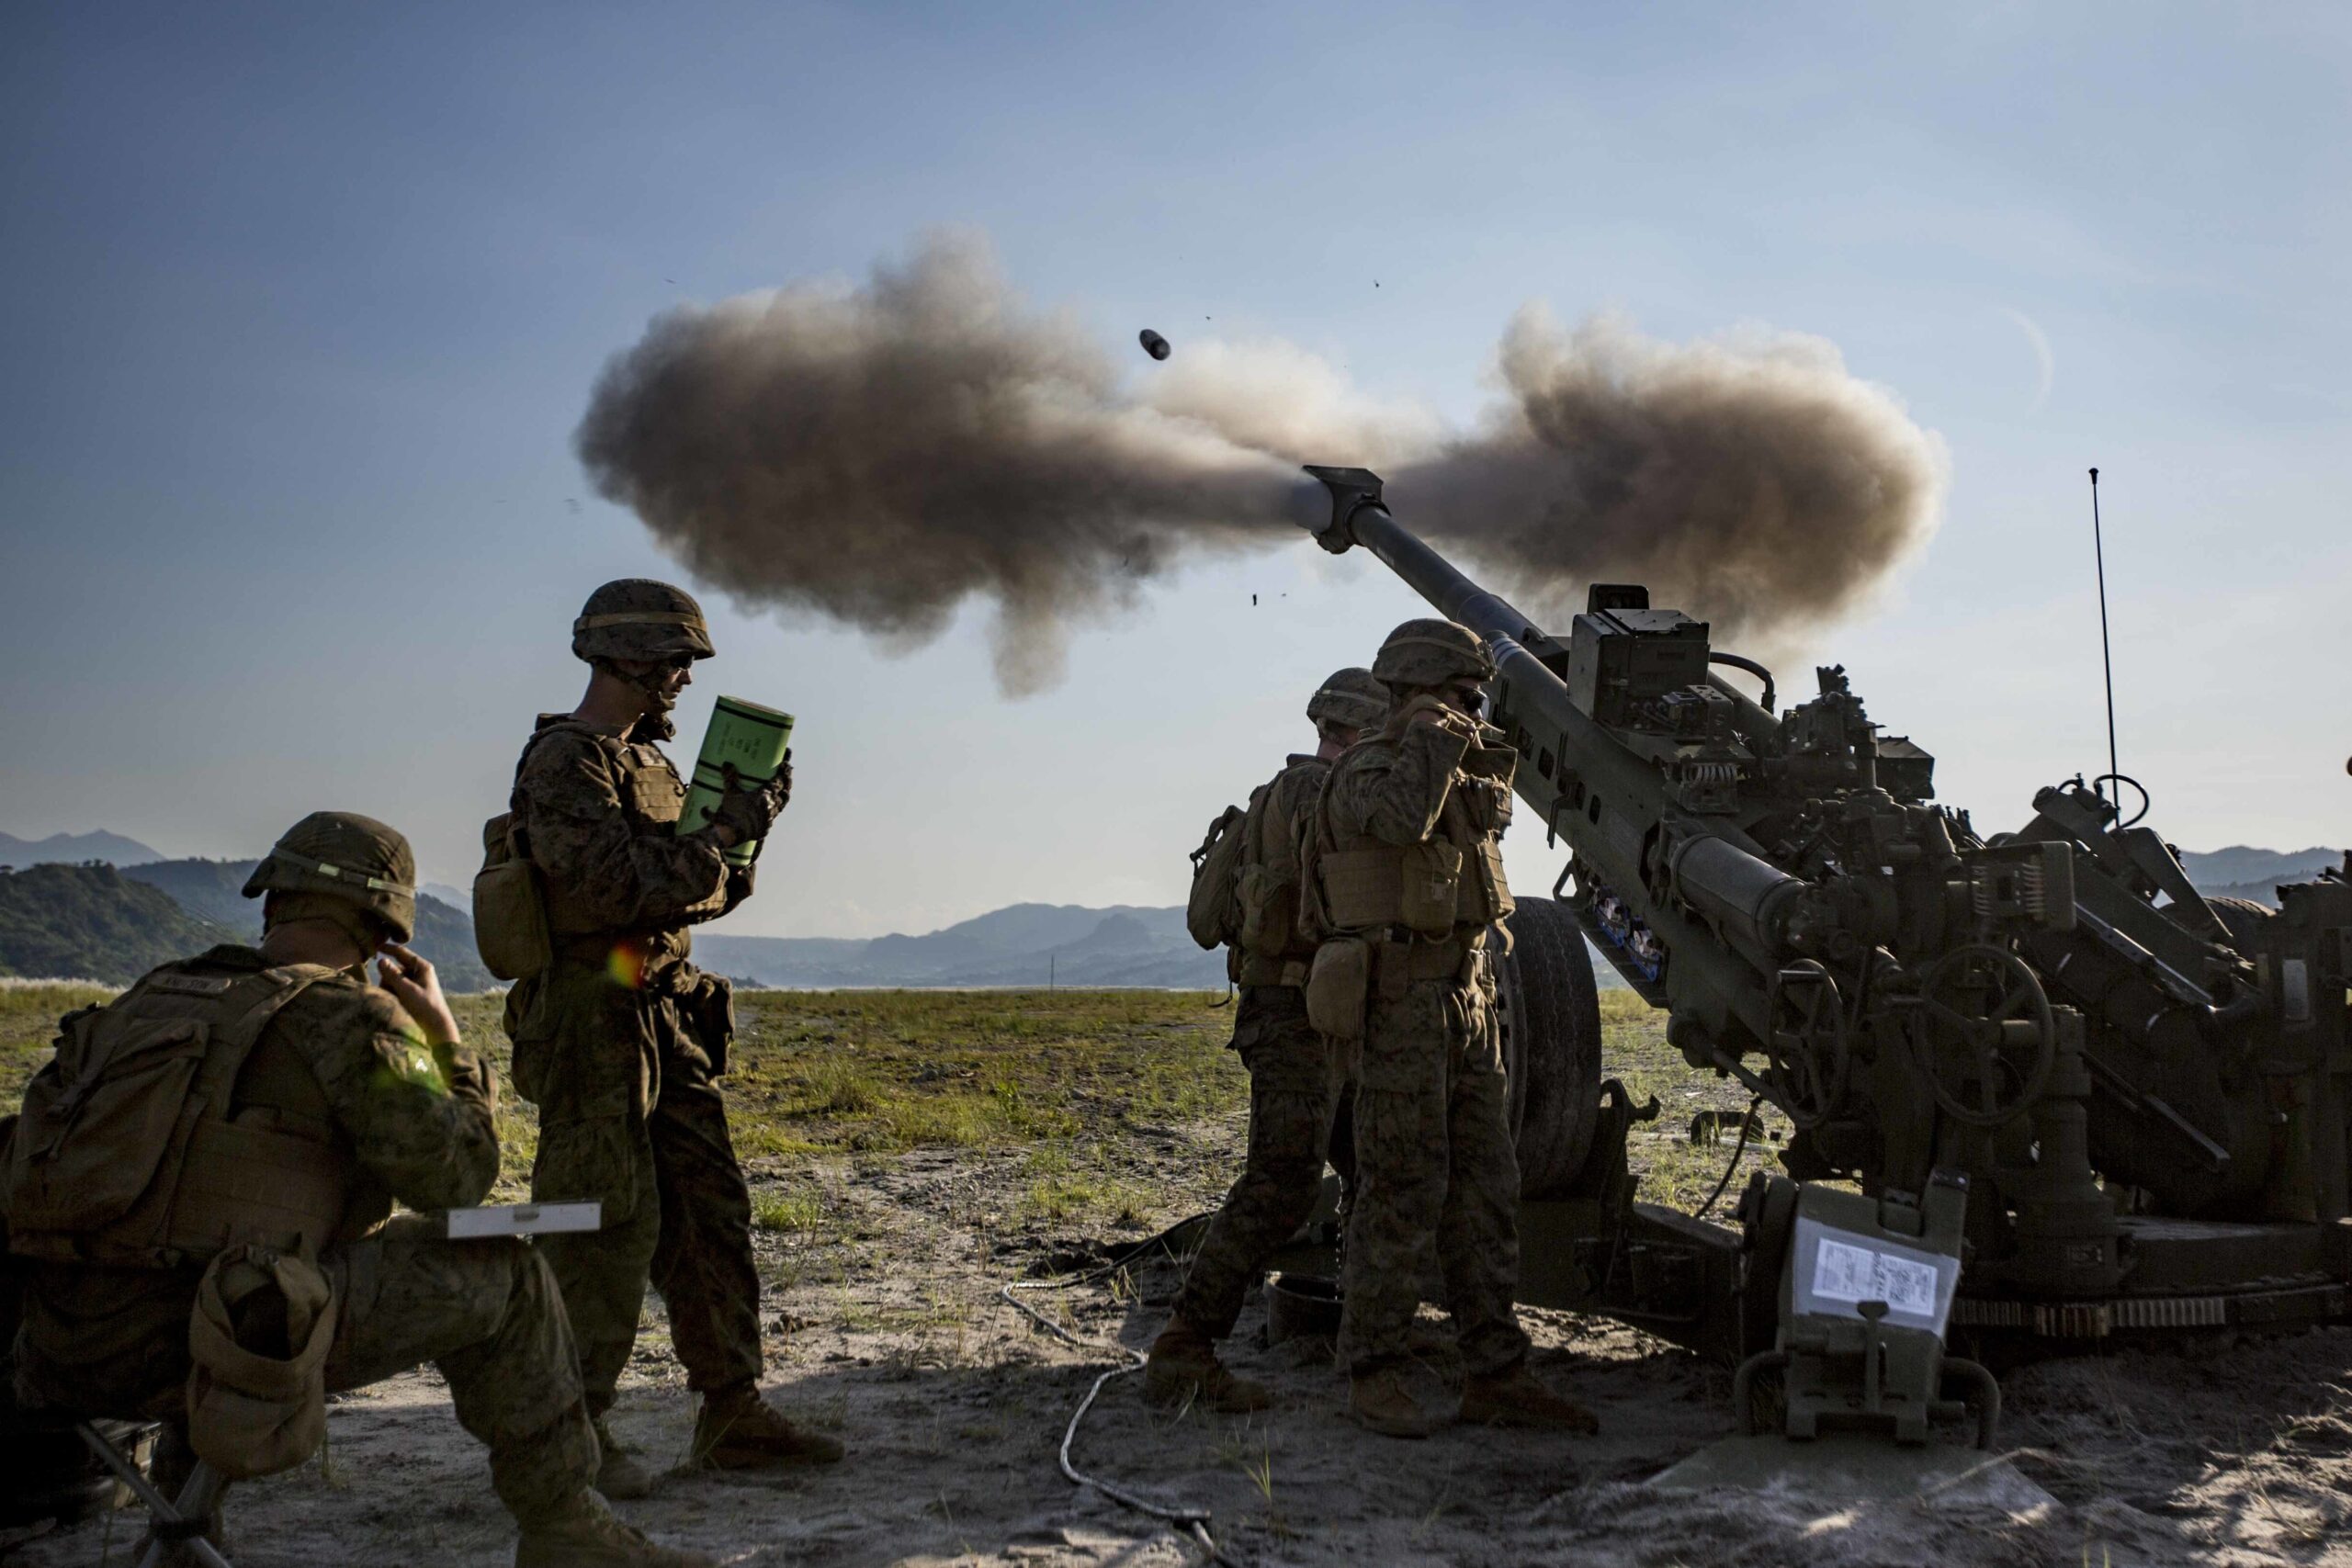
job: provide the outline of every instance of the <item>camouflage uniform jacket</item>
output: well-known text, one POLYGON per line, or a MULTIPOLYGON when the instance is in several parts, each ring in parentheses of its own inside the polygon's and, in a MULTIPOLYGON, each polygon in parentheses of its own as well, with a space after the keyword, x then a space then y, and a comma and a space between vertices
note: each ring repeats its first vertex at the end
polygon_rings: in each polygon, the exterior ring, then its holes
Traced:
POLYGON ((748 877, 732 875, 718 847, 704 838, 677 836, 673 830, 687 791, 675 769, 651 738, 646 720, 627 728, 594 725, 565 715, 541 715, 519 763, 510 806, 530 857, 544 879, 549 924, 560 953, 626 941, 638 950, 648 979, 684 961, 691 948, 686 927, 727 912, 748 893, 748 877))
POLYGON ((730 868, 710 840, 674 832, 686 791, 675 770, 651 738, 668 727, 647 719, 627 728, 588 724, 565 715, 542 715, 519 762, 510 806, 530 859, 541 874, 556 960, 550 970, 518 983, 509 993, 504 1025, 514 1043, 515 1089, 541 1107, 543 1121, 643 1116, 658 1096, 663 1055, 694 1048, 707 1050, 707 1074, 721 1072, 731 1023, 725 983, 691 966, 689 926, 733 909, 752 890, 751 868, 730 868), (662 998, 675 998, 676 1009, 652 1007, 662 998))
MULTIPOLYGON (((1463 879, 1473 886, 1483 880, 1499 914, 1510 908, 1497 842, 1510 816, 1510 785, 1515 757, 1498 730, 1453 716, 1442 724, 1397 722, 1352 746, 1334 763, 1322 793, 1318 827, 1325 848, 1364 839, 1406 847, 1441 837, 1452 839, 1464 852, 1463 879)), ((1476 948, 1485 939, 1485 920, 1455 928, 1454 940, 1476 948)))
MULTIPOLYGON (((314 1077, 333 1140, 348 1150, 356 1179, 348 1213, 361 1225, 381 1220, 394 1199, 420 1211, 480 1203, 499 1172, 499 1148, 493 1123, 498 1090, 494 1070, 464 1045, 425 1046, 394 998, 354 974, 320 981, 287 1004, 263 1032, 234 1092, 239 1100, 276 1055, 280 1082, 289 1056, 314 1077)), ((27 1401, 77 1405, 101 1390, 152 1393, 141 1369, 185 1368, 188 1323, 200 1270, 120 1269, 39 1261, 27 1265, 26 1316, 19 1343, 18 1392, 27 1401)), ((172 968, 200 975, 246 975, 268 967, 259 951, 224 944, 172 968)))

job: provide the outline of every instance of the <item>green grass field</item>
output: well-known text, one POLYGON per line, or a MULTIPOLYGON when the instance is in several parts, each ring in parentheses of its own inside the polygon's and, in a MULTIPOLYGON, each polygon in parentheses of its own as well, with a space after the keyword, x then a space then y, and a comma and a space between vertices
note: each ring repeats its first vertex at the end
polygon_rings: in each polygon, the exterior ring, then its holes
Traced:
MULTIPOLYGON (((1225 1043, 1232 1011, 1202 992, 761 992, 738 994, 738 1036, 727 1085, 735 1142, 759 1183, 758 1224, 775 1233, 814 1230, 822 1219, 817 1195, 776 1179, 813 1167, 933 1148, 1017 1155, 1027 1180, 1023 1216, 1066 1224, 1131 1223, 1152 1207, 1143 1163, 1121 1150, 1245 1113, 1247 1078, 1225 1043)), ((1660 1119, 1636 1128, 1631 1153, 1655 1201, 1696 1203, 1713 1187, 1730 1150, 1691 1146, 1686 1134, 1694 1110, 1744 1105, 1745 1091, 1688 1068, 1664 1041, 1663 1019, 1627 991, 1603 991, 1604 1074, 1621 1078, 1637 1101, 1657 1096, 1660 1119)), ((90 986, 0 984, 0 1104, 14 1106, 28 1077, 46 1059, 56 1017, 108 994, 90 986)), ((536 1137, 534 1108, 507 1094, 501 1102, 504 1197, 524 1192, 536 1137)), ((455 999, 467 1039, 504 1071, 508 1051, 499 1021, 503 998, 492 992, 455 999)))

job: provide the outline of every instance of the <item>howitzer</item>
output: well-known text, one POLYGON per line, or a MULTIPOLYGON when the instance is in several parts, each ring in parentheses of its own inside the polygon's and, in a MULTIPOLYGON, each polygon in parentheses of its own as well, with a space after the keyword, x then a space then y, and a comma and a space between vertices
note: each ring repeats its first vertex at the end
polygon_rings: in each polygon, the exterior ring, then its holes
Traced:
POLYGON ((1948 1222, 1964 1263, 1948 1322, 1953 1332, 2080 1341, 2135 1331, 2321 1321, 2352 1312, 2352 1179, 2351 879, 2336 874, 2280 889, 2280 909, 2199 896, 2165 842, 2080 781, 2042 790, 2022 830, 1979 836, 1968 815, 1933 803, 1932 757, 1871 721, 1840 666, 1819 670, 1817 694, 1776 712, 1774 678, 1758 662, 1711 649, 1707 625, 1650 604, 1643 587, 1597 585, 1562 637, 1480 587, 1398 523, 1366 469, 1312 468, 1333 504, 1314 536, 1328 551, 1368 548, 1439 611, 1486 637, 1498 663, 1489 715, 1521 756, 1514 790, 1573 857, 1550 899, 1521 898, 1501 986, 1521 1167, 1523 1299, 1616 1314, 1679 1341, 1739 1358, 1788 1339, 1781 1277, 1804 1179, 1858 1182, 1885 1235, 1920 1236, 1948 1222), (1639 1111, 1600 1072, 1589 960, 1581 935, 1668 1021, 1668 1038, 1691 1066, 1736 1078, 1790 1119, 1786 1179, 1757 1176, 1740 1202, 1738 1232, 1634 1200, 1624 1141, 1639 1111), (1751 698, 1724 671, 1761 682, 1751 698))

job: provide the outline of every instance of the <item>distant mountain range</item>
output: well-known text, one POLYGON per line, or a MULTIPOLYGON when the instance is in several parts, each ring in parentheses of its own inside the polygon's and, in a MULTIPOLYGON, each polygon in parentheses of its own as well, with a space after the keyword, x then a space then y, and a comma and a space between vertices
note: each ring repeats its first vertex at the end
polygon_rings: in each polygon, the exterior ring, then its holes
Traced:
POLYGON ((1226 982, 1223 953, 1200 950, 1186 932, 1182 908, 1114 907, 1106 908, 1023 903, 922 935, 893 934, 867 940, 697 935, 695 961, 716 972, 772 986, 802 987, 1064 986, 1222 989, 1226 982))
MULTIPOLYGON (((1182 908, 1020 904, 926 933, 860 939, 696 935, 694 956, 706 968, 752 984, 798 988, 1039 987, 1223 988, 1224 955, 1197 949, 1185 931, 1182 908)), ((111 833, 95 832, 28 841, 0 833, 0 864, 24 868, 0 876, 0 974, 128 981, 157 963, 221 941, 250 941, 259 933, 260 904, 238 894, 254 861, 165 860, 145 846, 111 833), (122 856, 111 865, 88 865, 111 849, 122 856)), ((2275 903, 2274 886, 2343 863, 2343 851, 2320 848, 2287 852, 2234 846, 2181 857, 2192 880, 2203 892, 2275 903)), ((478 990, 494 985, 475 953, 467 891, 428 883, 419 896, 417 947, 436 964, 450 990, 478 990)), ((1596 964, 1602 985, 1617 978, 1606 964, 1596 964)))
POLYGON ((2181 852, 2180 860, 2193 885, 2209 897, 2231 897, 2275 907, 2278 902, 2275 889, 2278 884, 2311 880, 2320 869, 2345 864, 2346 851, 2318 847, 2287 853, 2241 845, 2212 852, 2181 852))
POLYGON ((0 866, 23 867, 53 863, 78 863, 98 860, 122 867, 164 859, 157 851, 132 840, 103 830, 79 834, 56 834, 32 841, 0 831, 0 866))
MULTIPOLYGON (((262 934, 262 899, 245 899, 240 891, 258 862, 191 859, 153 862, 124 868, 123 876, 162 890, 189 913, 236 933, 234 940, 252 942, 262 934)), ((468 991, 486 989, 497 983, 481 964, 476 950, 469 913, 422 892, 416 901, 415 948, 438 970, 445 990, 468 991)))

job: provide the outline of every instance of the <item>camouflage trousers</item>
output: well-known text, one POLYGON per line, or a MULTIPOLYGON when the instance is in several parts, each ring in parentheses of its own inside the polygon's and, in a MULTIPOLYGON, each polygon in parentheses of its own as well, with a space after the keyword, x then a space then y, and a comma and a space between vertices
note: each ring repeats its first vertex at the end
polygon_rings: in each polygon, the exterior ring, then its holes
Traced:
POLYGON ((1336 1065, 1327 1043, 1307 1022, 1303 994, 1297 987, 1246 986, 1239 993, 1232 1043, 1251 1077, 1249 1141, 1244 1168, 1213 1221, 1177 1297, 1172 1316, 1215 1338, 1231 1333, 1249 1287, 1262 1273, 1272 1254, 1304 1224, 1319 1195, 1339 1092, 1336 1065))
POLYGON ((1516 1221, 1520 1178, 1510 1139, 1498 1028, 1486 990, 1452 980, 1410 981, 1398 997, 1384 997, 1376 985, 1368 1003, 1365 1035, 1356 1046, 1355 1149, 1356 1188, 1347 1235, 1339 1353, 1352 1373, 1406 1358, 1432 1240, 1464 1368, 1474 1375, 1504 1371, 1524 1358, 1529 1345, 1514 1311, 1519 1263, 1516 1221))
MULTIPOLYGON (((429 1221, 404 1215, 364 1240, 329 1248, 322 1259, 341 1303, 337 1331, 323 1368, 328 1391, 352 1390, 432 1361, 445 1376, 461 1427, 489 1447, 492 1482, 500 1497, 520 1521, 533 1523, 594 1485, 600 1455, 582 1400, 574 1344, 552 1278, 528 1245, 515 1240, 452 1241, 434 1234, 429 1221)), ((190 1319, 198 1271, 105 1269, 46 1262, 34 1266, 17 1369, 17 1393, 29 1404, 57 1405, 81 1413, 184 1420, 190 1319)))
MULTIPOLYGON (((554 1271, 579 1345, 588 1407, 599 1416, 614 1403, 617 1380, 632 1352, 648 1283, 662 1292, 675 1350, 694 1391, 707 1393, 757 1380, 763 1369, 758 1276, 751 1242, 751 1201, 708 1055, 690 1032, 673 997, 620 987, 599 970, 580 973, 559 967, 534 1007, 532 1055, 546 1062, 527 1085, 541 1107, 541 1135, 533 1172, 532 1195, 540 1201, 594 1199, 604 1203, 604 1226, 596 1233, 545 1236, 536 1244, 554 1271)), ((518 1080, 526 1046, 517 1037, 518 1080)))
POLYGON ((429 1223, 412 1216, 396 1220, 375 1236, 340 1250, 339 1268, 345 1290, 342 1321, 324 1368, 329 1390, 355 1389, 432 1360, 447 1381, 460 1426, 489 1447, 492 1483, 508 1510, 527 1526, 594 1486, 600 1453, 582 1400, 576 1352, 557 1287, 544 1261, 525 1243, 513 1240, 452 1241, 429 1234, 429 1223))

